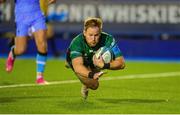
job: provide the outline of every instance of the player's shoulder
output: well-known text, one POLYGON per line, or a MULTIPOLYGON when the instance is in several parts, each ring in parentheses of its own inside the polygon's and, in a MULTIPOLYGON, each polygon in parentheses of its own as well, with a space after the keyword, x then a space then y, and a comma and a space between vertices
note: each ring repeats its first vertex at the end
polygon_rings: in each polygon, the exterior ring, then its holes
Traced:
POLYGON ((110 34, 103 32, 101 34, 101 43, 105 44, 106 47, 110 47, 114 45, 116 42, 115 38, 110 34))
POLYGON ((104 38, 111 38, 112 40, 113 36, 110 34, 105 32, 101 32, 101 37, 104 38))
POLYGON ((103 32, 101 34, 101 40, 105 42, 110 42, 115 41, 114 37, 110 34, 103 32))
POLYGON ((82 33, 79 34, 73 38, 73 42, 80 41, 82 41, 83 37, 84 37, 82 33))
POLYGON ((81 33, 79 34, 75 37, 73 39, 71 42, 71 45, 76 44, 81 44, 84 40, 83 41, 84 37, 82 33, 81 33))

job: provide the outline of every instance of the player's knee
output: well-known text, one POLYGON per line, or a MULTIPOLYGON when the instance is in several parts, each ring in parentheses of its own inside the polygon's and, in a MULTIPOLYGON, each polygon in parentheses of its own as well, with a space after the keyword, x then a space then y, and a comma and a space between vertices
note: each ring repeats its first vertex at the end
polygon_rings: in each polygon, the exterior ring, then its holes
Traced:
POLYGON ((17 49, 16 47, 15 52, 16 55, 20 55, 24 53, 26 50, 26 48, 25 48, 21 47, 23 48, 19 48, 17 49))

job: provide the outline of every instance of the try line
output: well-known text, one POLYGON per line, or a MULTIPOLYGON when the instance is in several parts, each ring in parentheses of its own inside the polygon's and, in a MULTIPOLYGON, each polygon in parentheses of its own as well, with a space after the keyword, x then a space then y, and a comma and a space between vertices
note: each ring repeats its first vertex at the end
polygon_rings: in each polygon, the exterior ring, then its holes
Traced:
MULTIPOLYGON (((180 76, 180 72, 167 72, 165 73, 158 73, 142 74, 137 74, 127 75, 121 76, 107 77, 101 78, 100 81, 116 80, 126 79, 130 79, 145 78, 160 78, 167 77, 180 76)), ((42 85, 38 85, 34 83, 35 84, 22 84, 10 85, 6 85, 0 86, 0 89, 6 88, 10 88, 25 87, 40 86, 44 86, 42 85)), ((64 84, 79 83, 81 82, 78 80, 67 80, 65 81, 59 81, 47 82, 49 83, 45 85, 49 85, 64 84)))

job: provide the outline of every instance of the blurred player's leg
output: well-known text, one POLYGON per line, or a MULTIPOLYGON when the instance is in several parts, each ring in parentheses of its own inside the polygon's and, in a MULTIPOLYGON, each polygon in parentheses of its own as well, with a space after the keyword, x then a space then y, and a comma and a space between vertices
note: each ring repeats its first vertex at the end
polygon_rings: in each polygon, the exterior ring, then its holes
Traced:
POLYGON ((15 40, 15 45, 12 46, 7 59, 6 64, 6 70, 7 72, 11 72, 13 70, 15 59, 17 55, 20 55, 25 52, 27 44, 27 37, 16 37, 15 40))
POLYGON ((47 23, 47 38, 50 44, 52 51, 52 52, 55 57, 59 57, 60 56, 60 52, 58 50, 56 46, 56 45, 55 41, 56 43, 54 36, 55 38, 54 33, 54 31, 52 25, 48 23, 48 20, 47 23))
POLYGON ((9 53, 6 63, 6 70, 7 72, 11 72, 13 69, 15 59, 14 48, 15 47, 12 47, 10 52, 9 53))
POLYGON ((34 35, 36 43, 36 45, 38 50, 37 59, 36 57, 37 69, 37 78, 36 83, 39 84, 47 84, 47 81, 44 80, 44 76, 43 74, 44 72, 47 59, 47 45, 46 34, 46 30, 39 30, 35 32, 34 35))
POLYGON ((17 55, 20 55, 25 52, 27 45, 27 39, 28 25, 24 23, 21 21, 17 21, 16 24, 16 28, 17 26, 16 30, 15 45, 12 46, 8 56, 8 58, 6 62, 6 70, 7 72, 11 72, 13 69, 15 58, 17 55))
POLYGON ((37 63, 36 61, 37 65, 37 78, 36 83, 39 84, 47 84, 47 81, 44 80, 44 75, 43 75, 45 68, 45 66, 47 58, 47 53, 41 54, 43 53, 38 53, 36 59, 37 63))
POLYGON ((47 28, 45 20, 45 17, 43 16, 38 17, 36 20, 34 20, 32 27, 31 25, 32 30, 35 40, 38 52, 37 54, 36 61, 36 67, 37 65, 36 69, 37 71, 36 82, 38 84, 47 84, 48 82, 44 80, 44 72, 46 64, 47 58, 47 28))

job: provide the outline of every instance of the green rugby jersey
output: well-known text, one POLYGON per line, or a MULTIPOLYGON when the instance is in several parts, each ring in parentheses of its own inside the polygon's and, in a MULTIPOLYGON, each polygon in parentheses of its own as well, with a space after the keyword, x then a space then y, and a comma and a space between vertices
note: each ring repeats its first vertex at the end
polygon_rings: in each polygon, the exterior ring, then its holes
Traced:
MULTIPOLYGON (((72 41, 68 49, 67 56, 67 60, 70 64, 71 66, 71 60, 75 58, 80 56, 83 57, 84 63, 87 66, 93 67, 93 63, 92 58, 93 56, 99 48, 104 46, 108 47, 112 47, 112 46, 116 45, 115 40, 112 35, 102 32, 100 38, 99 43, 94 47, 92 47, 88 46, 88 45, 85 39, 83 34, 82 33, 75 37, 72 41)), ((119 51, 113 56, 117 57, 122 55, 122 54, 119 49, 119 51)))

